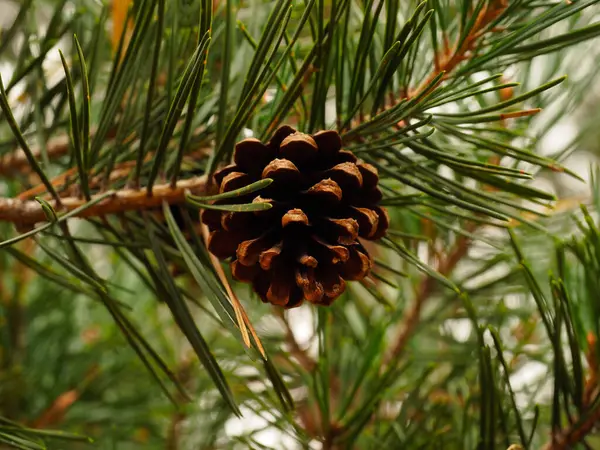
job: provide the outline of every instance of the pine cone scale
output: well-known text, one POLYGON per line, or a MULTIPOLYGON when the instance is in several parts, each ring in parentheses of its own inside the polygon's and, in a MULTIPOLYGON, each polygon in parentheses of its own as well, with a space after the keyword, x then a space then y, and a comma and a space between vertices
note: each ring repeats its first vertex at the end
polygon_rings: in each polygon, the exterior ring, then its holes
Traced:
POLYGON ((352 218, 341 219, 325 218, 328 226, 333 231, 329 234, 336 236, 338 243, 344 245, 350 245, 354 243, 358 237, 359 229, 359 222, 352 218))
POLYGON ((340 137, 338 133, 332 130, 324 130, 318 132, 312 136, 319 149, 323 154, 324 157, 329 158, 333 157, 340 151, 342 146, 342 142, 340 137))
POLYGON ((273 159, 264 169, 262 173, 262 178, 269 178, 273 179, 274 183, 278 184, 282 182, 289 183, 298 183, 303 179, 300 171, 292 161, 285 159, 273 159))
POLYGON ((284 229, 289 226, 298 225, 302 225, 309 226, 309 220, 306 214, 300 209, 296 208, 288 211, 284 215, 281 220, 281 224, 284 229))
POLYGON ((376 168, 372 165, 367 163, 360 163, 356 165, 362 177, 363 181, 363 187, 366 189, 371 189, 376 188, 379 181, 378 172, 376 168))
POLYGON ((220 188, 219 192, 220 194, 242 188, 252 182, 250 178, 247 174, 240 172, 231 172, 223 178, 220 188))
POLYGON ((377 213, 373 210, 366 208, 352 207, 352 217, 358 222, 359 232, 360 236, 364 238, 368 238, 372 237, 377 230, 379 221, 379 217, 377 213))
POLYGON ((318 202, 322 201, 331 204, 337 204, 341 201, 342 197, 342 190, 340 186, 333 180, 331 178, 327 178, 322 180, 315 184, 306 191, 306 194, 311 197, 315 197, 314 201, 318 202))
POLYGON ((302 290, 303 294, 307 301, 317 304, 320 303, 324 295, 324 290, 321 284, 316 282, 313 269, 300 270, 296 269, 296 283, 302 290))
POLYGON ((280 241, 269 249, 265 250, 260 254, 259 258, 259 262, 260 266, 263 270, 267 271, 271 269, 272 265, 278 258, 281 255, 283 246, 283 241, 280 241))
POLYGON ((252 266, 258 263, 261 253, 265 251, 271 247, 273 239, 268 233, 266 233, 257 238, 244 241, 239 244, 236 251, 237 260, 242 264, 248 266, 252 266))
POLYGON ((256 266, 249 266, 243 265, 239 260, 234 260, 231 265, 231 270, 234 277, 239 281, 249 283, 253 281, 258 274, 260 270, 260 268, 256 266))
POLYGON ((350 249, 350 254, 348 260, 342 265, 341 272, 344 279, 351 280, 359 280, 365 277, 370 270, 372 264, 370 258, 364 253, 352 247, 350 249))
POLYGON ((234 154, 234 162, 237 167, 247 172, 251 172, 255 170, 257 166, 267 164, 273 157, 273 150, 255 138, 249 138, 237 144, 234 154))
POLYGON ((347 190, 355 191, 361 188, 363 183, 362 176, 356 164, 349 162, 345 162, 338 164, 325 173, 341 187, 342 191, 347 190))
POLYGON ((312 137, 303 133, 296 132, 296 133, 290 135, 284 139, 280 146, 280 153, 285 159, 289 160, 295 164, 302 166, 312 161, 316 157, 319 150, 316 143, 312 137))

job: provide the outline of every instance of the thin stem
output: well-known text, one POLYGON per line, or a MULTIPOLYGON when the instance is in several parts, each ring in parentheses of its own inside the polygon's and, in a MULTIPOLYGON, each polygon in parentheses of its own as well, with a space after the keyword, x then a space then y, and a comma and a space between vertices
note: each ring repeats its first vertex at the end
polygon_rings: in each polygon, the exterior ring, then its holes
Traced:
POLYGON ((52 402, 48 408, 44 410, 38 418, 31 422, 31 426, 39 429, 52 427, 61 424, 70 408, 80 399, 82 394, 89 384, 99 375, 100 371, 98 365, 94 364, 88 369, 84 378, 77 386, 62 393, 52 402))
MULTIPOLYGON (((32 172, 32 168, 23 149, 18 148, 13 151, 4 155, 0 156, 0 176, 9 177, 19 174, 28 174, 32 172)), ((32 154, 37 159, 43 159, 47 155, 48 160, 52 162, 61 157, 68 154, 70 150, 70 139, 68 134, 63 134, 50 139, 46 146, 47 148, 46 155, 42 155, 44 151, 42 148, 32 148, 32 154)), ((109 130, 106 139, 111 140, 115 138, 117 128, 109 130)), ((96 130, 94 129, 89 132, 92 137, 96 130)))
MULTIPOLYGON (((179 447, 181 428, 183 423, 186 418, 186 414, 184 410, 179 407, 178 406, 172 417, 169 426, 167 440, 165 448, 168 450, 177 450, 179 447)), ((190 383, 193 366, 191 360, 185 359, 181 364, 177 375, 182 385, 185 387, 190 383)), ((178 401, 182 403, 187 399, 183 393, 179 392, 178 395, 178 401)))
MULTIPOLYGON (((116 192, 112 195, 82 211, 76 217, 95 217, 130 211, 137 211, 159 207, 165 202, 171 205, 184 203, 187 191, 194 193, 202 193, 206 183, 206 177, 195 177, 193 178, 179 181, 173 189, 170 184, 155 185, 149 197, 145 190, 131 189, 124 189, 116 192)), ((25 227, 40 222, 47 221, 46 214, 41 204, 33 200, 23 200, 12 198, 0 198, 0 221, 11 222, 25 227)), ((48 205, 59 212, 68 212, 90 203, 77 197, 61 198, 60 206, 55 200, 48 200, 48 205)), ((100 198, 103 194, 92 195, 91 201, 100 198)))
MULTIPOLYGON (((90 187, 96 189, 104 190, 106 182, 119 180, 127 177, 131 174, 131 170, 135 168, 136 161, 125 161, 114 166, 107 179, 105 174, 100 174, 90 179, 90 187)), ((68 180, 72 176, 76 173, 78 168, 74 167, 66 170, 52 179, 51 182, 54 187, 58 189, 62 196, 74 196, 78 193, 67 189, 60 189, 68 180)), ((46 188, 42 183, 28 190, 21 193, 16 197, 20 200, 27 200, 46 193, 46 188)), ((188 155, 189 161, 196 161, 210 152, 210 148, 203 147, 188 155)), ((144 162, 151 161, 155 153, 151 152, 147 154, 144 162)))
POLYGON ((445 72, 443 79, 449 78, 453 70, 462 62, 469 58, 469 52, 476 48, 479 41, 485 34, 487 26, 494 21, 507 7, 508 3, 503 0, 493 0, 490 4, 484 7, 478 15, 472 28, 469 33, 462 42, 455 42, 453 51, 446 47, 443 56, 436 55, 437 65, 427 78, 421 84, 416 90, 414 95, 421 92, 424 87, 428 85, 437 75, 443 71, 445 72))
MULTIPOLYGON (((453 70, 468 57, 468 52, 475 48, 477 43, 483 36, 486 28, 508 5, 502 0, 496 0, 486 7, 480 12, 472 29, 460 46, 458 41, 453 52, 445 45, 444 55, 437 57, 438 63, 432 72, 410 96, 418 95, 441 72, 445 71, 444 79, 448 78, 453 70)), ((388 362, 395 360, 402 355, 408 342, 414 333, 419 323, 422 309, 424 305, 434 292, 437 286, 435 278, 428 277, 423 280, 418 290, 416 298, 411 308, 406 312, 399 332, 395 340, 395 344, 390 351, 386 360, 388 362)), ((461 236, 447 258, 440 261, 437 271, 446 277, 453 271, 455 267, 468 251, 471 239, 461 236)), ((472 232, 478 228, 476 224, 467 225, 467 231, 472 232)))
MULTIPOLYGON (((432 296, 435 292, 438 286, 435 278, 428 276, 423 279, 418 288, 416 297, 410 309, 405 313, 398 333, 396 337, 393 341, 395 343, 389 352, 386 359, 387 363, 398 359, 403 354, 410 339, 419 325, 421 313, 425 304, 432 296)), ((466 256, 470 246, 471 240, 464 236, 460 236, 451 252, 438 264, 437 271, 444 276, 449 276, 463 257, 466 256)), ((470 233, 474 232, 477 228, 479 224, 471 223, 464 228, 470 233)))
POLYGON ((297 341, 289 323, 283 311, 278 311, 277 313, 284 327, 285 335, 285 341, 289 348, 290 353, 298 362, 306 372, 311 373, 316 367, 316 361, 303 349, 301 347, 297 341))
MULTIPOLYGON (((0 175, 5 177, 10 176, 16 173, 27 173, 31 172, 31 167, 27 158, 26 154, 23 150, 19 149, 0 157, 0 175)), ((69 137, 66 135, 55 138, 50 143, 49 141, 47 155, 49 160, 54 160, 63 156, 69 152, 69 137)), ((42 157, 42 153, 41 149, 33 149, 33 156, 37 159, 42 157)))
POLYGON ((543 450, 566 450, 574 448, 576 444, 584 440, 586 437, 600 421, 600 407, 597 407, 589 412, 584 419, 575 423, 563 431, 553 434, 551 441, 546 444, 543 448, 543 450))

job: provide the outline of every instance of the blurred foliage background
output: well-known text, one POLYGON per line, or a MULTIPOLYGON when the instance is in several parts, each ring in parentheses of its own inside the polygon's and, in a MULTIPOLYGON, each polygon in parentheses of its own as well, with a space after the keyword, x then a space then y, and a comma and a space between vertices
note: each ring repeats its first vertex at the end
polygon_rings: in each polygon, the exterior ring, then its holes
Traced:
POLYGON ((599 146, 598 1, 482 0, 437 0, 397 2, 393 0, 239 1, 4 0, 0 2, 0 74, 3 82, 0 140, 1 245, 0 254, 0 444, 15 448, 100 449, 355 449, 581 449, 598 448, 600 328, 599 146), (307 132, 338 128, 347 146, 378 167, 392 224, 388 237, 370 249, 376 260, 373 278, 352 284, 329 309, 306 305, 285 312, 261 303, 246 284, 230 283, 249 318, 240 326, 231 294, 203 246, 201 232, 188 239, 156 208, 147 214, 131 209, 112 216, 64 221, 39 229, 9 218, 6 199, 30 200, 39 195, 51 217, 55 197, 85 199, 85 195, 176 182, 205 174, 230 158, 234 142, 251 135, 265 139, 282 122, 307 132), (243 330, 253 326, 257 335, 245 344, 243 330))

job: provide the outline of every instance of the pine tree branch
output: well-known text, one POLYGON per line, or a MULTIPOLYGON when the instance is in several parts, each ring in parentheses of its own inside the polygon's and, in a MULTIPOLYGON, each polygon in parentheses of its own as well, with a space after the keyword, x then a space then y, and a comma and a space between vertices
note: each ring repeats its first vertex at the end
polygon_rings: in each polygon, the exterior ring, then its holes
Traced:
POLYGON ((47 409, 45 409, 42 413, 31 425, 35 428, 48 428, 60 424, 63 420, 68 411, 80 398, 86 387, 99 375, 100 371, 98 366, 94 364, 87 372, 80 384, 76 387, 60 394, 47 409))
POLYGON ((597 338, 593 332, 588 332, 586 339, 588 347, 587 351, 585 352, 585 356, 588 366, 588 373, 586 379, 583 400, 583 404, 587 405, 591 404, 593 397, 598 395, 599 384, 598 380, 599 380, 598 371, 599 367, 596 349, 597 349, 597 338))
MULTIPOLYGON (((396 337, 392 342, 396 342, 389 352, 386 358, 386 363, 396 360, 403 354, 410 339, 419 325, 421 313, 425 304, 432 296, 438 286, 436 279, 430 275, 423 279, 418 288, 416 297, 410 309, 405 313, 398 333, 396 337)), ((460 236, 451 252, 445 258, 440 260, 437 270, 442 276, 449 276, 463 257, 466 256, 470 246, 471 240, 464 236, 460 236)), ((470 223, 465 228, 470 233, 474 232, 479 225, 475 223, 470 223)))
MULTIPOLYGON (((16 173, 22 174, 31 172, 31 167, 25 153, 21 148, 10 153, 3 155, 0 159, 0 175, 6 177, 12 176, 16 173)), ((49 160, 53 160, 61 157, 68 153, 70 148, 70 140, 67 134, 55 138, 48 142, 47 155, 49 160)), ((36 159, 40 159, 42 155, 42 151, 39 149, 33 149, 33 154, 36 159)))
MULTIPOLYGON (((386 359, 387 363, 400 357, 403 353, 409 341, 419 324, 421 312, 425 304, 435 291, 438 285, 434 277, 428 276, 421 283, 417 291, 416 297, 412 306, 405 314, 399 332, 394 340, 395 344, 386 359)), ((460 236, 457 241, 453 249, 445 259, 440 260, 437 270, 442 276, 449 276, 463 257, 466 256, 470 246, 471 240, 464 236, 460 236)), ((588 197, 577 197, 575 202, 571 199, 566 199, 558 203, 553 209, 548 211, 556 213, 568 210, 588 197)), ((464 228, 470 233, 476 232, 478 224, 474 223, 470 223, 464 228)), ((514 221, 513 226, 519 225, 514 221)))
POLYGON ((289 352, 308 373, 310 373, 316 368, 316 361, 303 349, 302 349, 297 341, 289 323, 285 315, 285 311, 278 311, 277 313, 284 327, 285 333, 285 341, 289 347, 289 352))
MULTIPOLYGON (((125 189, 117 191, 106 199, 83 210, 77 217, 85 218, 102 216, 130 211, 138 211, 160 207, 164 201, 171 205, 185 203, 186 192, 200 194, 206 186, 206 177, 202 176, 179 181, 174 189, 170 184, 155 185, 151 196, 148 195, 145 189, 125 189)), ((22 227, 31 226, 36 223, 48 220, 41 204, 33 200, 22 200, 14 198, 0 198, 0 221, 11 222, 22 227)), ((90 202, 78 197, 67 197, 61 199, 61 206, 53 200, 48 200, 48 204, 58 212, 70 212, 90 202)), ((95 194, 90 201, 97 199, 103 194, 95 194)))
MULTIPOLYGON (((182 424, 185 420, 187 415, 185 410, 178 407, 177 408, 172 417, 169 425, 166 444, 165 448, 168 450, 177 450, 179 447, 180 433, 182 424)), ((185 359, 180 365, 177 376, 183 386, 187 388, 191 378, 193 366, 191 359, 185 359)), ((177 398, 178 402, 184 403, 186 399, 184 394, 178 391, 177 398)))
POLYGON ((435 59, 434 69, 415 91, 411 97, 419 93, 434 80, 437 75, 441 72, 446 72, 442 80, 449 78, 453 70, 462 62, 468 59, 472 51, 477 48, 477 45, 486 32, 488 25, 494 21, 508 6, 508 0, 492 0, 490 3, 485 5, 479 13, 472 28, 461 44, 458 40, 454 45, 453 51, 449 48, 447 36, 443 37, 444 47, 444 55, 435 54, 435 59))
MULTIPOLYGON (((415 91, 407 96, 413 96, 418 94, 435 79, 440 72, 445 71, 444 79, 448 78, 453 70, 468 57, 470 52, 476 48, 479 41, 486 33, 488 25, 494 21, 508 6, 508 2, 504 0, 493 0, 489 4, 484 6, 479 13, 471 30, 461 44, 458 40, 454 45, 454 49, 450 50, 447 36, 443 35, 444 55, 435 55, 434 69, 415 91)), ((403 322, 392 349, 388 354, 386 361, 388 363, 402 355, 409 340, 418 326, 422 309, 427 300, 435 290, 437 285, 435 279, 429 276, 423 280, 417 292, 416 298, 411 308, 405 313, 403 322)), ((462 235, 458 240, 453 250, 446 259, 440 261, 438 272, 445 276, 449 275, 461 259, 467 254, 471 240, 462 235)), ((477 229, 477 224, 468 224, 467 231, 472 232, 477 229)))
MULTIPOLYGON (((600 406, 593 407, 585 416, 578 421, 570 424, 570 427, 562 431, 558 430, 553 433, 551 440, 543 448, 543 450, 567 450, 584 440, 588 434, 600 421, 600 406)), ((583 395, 583 407, 592 404, 594 397, 598 395, 598 364, 595 352, 597 340, 593 333, 589 333, 586 337, 588 345, 588 350, 586 353, 586 358, 589 368, 589 372, 585 383, 585 387, 583 395)))
MULTIPOLYGON (((0 176, 9 177, 19 174, 31 174, 31 166, 23 149, 18 148, 0 157, 0 176)), ((55 160, 69 153, 71 149, 71 142, 69 134, 67 133, 51 138, 47 143, 46 155, 49 161, 55 160)), ((32 148, 33 157, 37 160, 41 160, 43 155, 42 148, 32 148)), ((116 136, 116 127, 112 127, 106 135, 106 140, 113 140, 116 136)), ((90 138, 96 133, 96 128, 90 129, 90 138)))
MULTIPOLYGON (((127 177, 135 167, 137 162, 133 160, 127 160, 115 166, 108 177, 103 174, 96 175, 88 181, 90 188, 105 190, 110 187, 105 184, 127 177)), ((59 191, 61 195, 76 195, 78 192, 77 184, 71 184, 71 191, 66 191, 61 189, 64 184, 72 177, 77 177, 77 167, 72 167, 50 180, 51 184, 59 191)), ((45 193, 46 189, 45 184, 39 184, 19 194, 17 198, 21 200, 26 200, 45 193)), ((204 157, 211 152, 211 147, 201 147, 185 156, 185 161, 194 161, 204 157)), ((153 151, 144 159, 144 163, 151 161, 154 156, 153 151)))
POLYGON ((559 433, 553 434, 551 441, 544 446, 542 450, 568 450, 574 448, 575 445, 583 441, 586 437, 600 421, 600 407, 596 407, 587 414, 585 418, 573 424, 565 430, 559 433))

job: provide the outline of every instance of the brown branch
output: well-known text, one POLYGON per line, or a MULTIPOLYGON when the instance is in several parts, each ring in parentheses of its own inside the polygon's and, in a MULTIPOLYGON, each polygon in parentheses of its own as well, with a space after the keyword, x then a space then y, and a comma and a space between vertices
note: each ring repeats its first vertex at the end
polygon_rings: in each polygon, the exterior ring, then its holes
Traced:
MULTIPOLYGON (((170 450, 176 450, 179 448, 180 434, 183 423, 187 416, 186 411, 179 406, 177 406, 169 425, 165 449, 170 450)), ((192 370, 193 368, 192 359, 186 358, 180 365, 177 376, 182 386, 187 387, 192 380, 192 370)), ((186 397, 182 392, 178 392, 177 397, 178 404, 186 401, 186 397)))
MULTIPOLYGON (((7 344, 0 352, 0 373, 8 374, 4 382, 7 387, 0 394, 0 414, 4 414, 8 419, 17 419, 23 413, 22 409, 25 393, 22 387, 20 371, 26 351, 27 315, 27 305, 24 298, 29 281, 33 274, 31 269, 15 260, 13 265, 0 267, 0 272, 5 273, 10 272, 8 279, 12 279, 14 287, 6 289, 4 283, 0 282, 0 304, 4 314, 3 326, 7 340, 7 344)), ((19 242, 20 251, 30 256, 35 247, 34 241, 19 242)))
MULTIPOLYGON (((323 441, 323 449, 328 449, 332 450, 340 448, 336 445, 335 440, 341 433, 343 428, 337 423, 328 418, 329 427, 325 429, 325 421, 322 415, 323 413, 317 405, 309 401, 305 401, 297 404, 296 410, 299 420, 302 425, 305 432, 312 438, 323 441)), ((277 315, 283 324, 285 334, 284 338, 289 350, 290 355, 295 358, 300 365, 307 373, 311 373, 315 371, 317 367, 317 362, 299 344, 295 336, 284 311, 277 311, 277 315)), ((328 393, 330 400, 331 409, 335 410, 339 402, 341 391, 341 384, 339 378, 335 372, 329 372, 330 389, 328 393)))
MULTIPOLYGON (((4 155, 0 159, 0 176, 11 176, 18 172, 22 174, 30 172, 31 168, 28 160, 24 151, 19 149, 4 155)), ((47 155, 50 160, 63 156, 69 152, 70 141, 68 135, 65 135, 54 138, 48 142, 47 155)), ((32 152, 35 159, 37 160, 41 159, 42 153, 41 149, 33 149, 32 152)))
MULTIPOLYGON (((416 297, 411 307, 404 315, 400 329, 396 337, 393 341, 395 344, 389 352, 386 358, 387 363, 396 359, 402 355, 410 339, 414 333, 420 321, 420 315, 425 304, 435 291, 438 285, 436 279, 430 275, 423 279, 418 288, 416 297)), ((467 254, 471 241, 470 239, 464 236, 460 236, 457 241, 452 251, 448 254, 446 258, 440 260, 437 271, 444 276, 449 276, 453 271, 460 260, 467 254)), ((477 224, 470 223, 466 228, 467 231, 472 232, 477 228, 477 224)))
POLYGON ((98 366, 94 364, 87 372, 84 378, 78 387, 69 390, 60 394, 48 408, 42 412, 40 416, 31 423, 31 426, 38 429, 51 427, 60 424, 63 420, 66 414, 73 404, 77 402, 85 389, 99 374, 99 370, 98 366))
POLYGON ((36 421, 32 424, 34 428, 47 428, 62 422, 66 413, 79 398, 80 393, 75 389, 71 389, 71 390, 64 392, 58 396, 50 406, 42 414, 36 421))
MULTIPOLYGON (((111 172, 107 180, 104 174, 100 174, 95 176, 89 180, 89 184, 90 188, 102 188, 104 183, 119 180, 128 176, 137 164, 136 161, 125 161, 116 165, 111 172)), ((61 195, 65 195, 66 192, 63 187, 71 177, 77 176, 77 167, 72 167, 51 179, 50 182, 61 195)), ((32 199, 30 198, 47 193, 46 187, 43 183, 35 186, 19 194, 17 198, 21 200, 32 199)), ((184 157, 184 161, 194 161, 206 156, 212 149, 208 147, 200 147, 184 157)), ((151 161, 155 154, 152 152, 145 157, 144 162, 151 161)), ((76 185, 72 185, 71 190, 76 187, 76 185)), ((73 195, 72 193, 66 195, 73 195)))
MULTIPOLYGON (((436 55, 434 69, 415 91, 409 95, 413 96, 423 91, 441 71, 445 71, 444 80, 463 61, 467 59, 469 54, 477 45, 479 41, 484 35, 489 24, 495 19, 507 8, 508 4, 506 0, 493 0, 480 11, 471 30, 460 46, 458 40, 454 46, 454 50, 450 50, 447 40, 447 36, 444 36, 444 48, 443 55, 436 55)), ((386 359, 388 363, 397 358, 403 353, 409 340, 418 326, 422 309, 424 305, 434 292, 437 285, 436 280, 432 277, 426 277, 418 288, 415 300, 410 309, 405 313, 402 325, 393 346, 386 359)), ((470 243, 468 238, 460 236, 454 248, 445 259, 440 260, 437 271, 445 276, 450 275, 458 263, 468 251, 470 243)), ((472 223, 467 226, 467 230, 471 232, 476 230, 477 225, 472 223)), ((521 115, 526 115, 534 112, 526 112, 521 115)))
POLYGON ((296 359, 303 369, 310 373, 313 372, 316 367, 316 362, 305 350, 301 348, 297 341, 289 323, 283 311, 278 311, 277 313, 283 325, 285 333, 285 341, 289 348, 290 354, 296 359))
MULTIPOLYGON (((433 69, 417 87, 412 89, 405 85, 401 86, 397 98, 391 93, 389 108, 396 106, 402 100, 409 100, 420 94, 426 94, 425 89, 440 74, 445 73, 435 85, 430 87, 428 92, 431 92, 451 76, 452 72, 464 61, 468 60, 473 54, 482 38, 489 32, 498 32, 504 30, 497 27, 487 29, 489 25, 504 12, 508 5, 508 0, 491 0, 489 4, 485 5, 478 15, 469 33, 461 44, 457 39, 451 49, 447 34, 442 34, 443 50, 433 55, 433 69)), ((363 123, 371 117, 366 116, 352 122, 351 126, 363 123)), ((405 127, 407 123, 403 120, 394 125, 398 128, 405 127)), ((531 111, 523 115, 534 114, 538 111, 531 111)), ((360 141, 360 136, 352 138, 360 141)), ((517 118, 517 116, 505 118, 517 118)), ((387 108, 384 103, 383 109, 387 108)))
POLYGON ((593 332, 588 332, 586 337, 588 348, 585 353, 585 357, 589 368, 585 383, 585 387, 582 400, 584 405, 589 405, 592 401, 593 397, 598 394, 599 382, 598 384, 599 376, 599 372, 598 374, 599 367, 596 349, 597 349, 597 338, 593 332))
MULTIPOLYGON (((283 326, 285 335, 284 336, 285 343, 287 344, 289 353, 307 373, 311 373, 316 369, 317 363, 299 344, 295 336, 284 311, 278 310, 276 314, 283 326)), ((308 435, 315 439, 320 439, 322 432, 322 411, 313 403, 307 400, 296 403, 296 412, 304 430, 308 435)))
MULTIPOLYGON (((195 177, 190 179, 180 180, 174 189, 170 184, 155 185, 151 196, 148 195, 145 189, 125 189, 117 191, 112 195, 80 212, 76 217, 85 218, 102 216, 129 211, 138 211, 160 207, 164 201, 170 204, 184 204, 186 192, 200 193, 204 190, 206 183, 206 177, 195 177)), ((32 226, 36 223, 47 221, 46 215, 40 203, 32 200, 22 200, 14 198, 0 198, 0 221, 11 222, 22 227, 32 226)), ((58 212, 69 212, 83 206, 89 202, 77 197, 67 197, 61 199, 60 208, 52 199, 47 203, 58 212)), ((102 194, 92 195, 92 200, 100 198, 102 194)))
POLYGON ((600 407, 597 407, 589 412, 585 418, 578 422, 573 424, 565 430, 559 433, 553 434, 551 441, 546 444, 543 448, 543 450, 568 450, 574 448, 574 446, 585 438, 600 421, 600 407))
MULTIPOLYGON (((600 407, 592 408, 579 421, 570 425, 570 427, 563 431, 557 430, 553 433, 551 440, 543 448, 543 450, 566 450, 571 448, 584 439, 600 421, 600 407)), ((585 384, 582 401, 584 408, 592 404, 594 398, 598 392, 598 363, 595 348, 596 350, 597 338, 593 333, 589 333, 586 338, 588 343, 588 351, 585 356, 589 367, 589 372, 585 384)))
MULTIPOLYGON (((18 148, 13 151, 0 157, 0 176, 9 177, 18 174, 31 174, 36 176, 38 175, 32 172, 31 167, 23 149, 18 148)), ((46 157, 51 161, 59 158, 69 153, 70 149, 70 138, 68 133, 57 136, 48 140, 46 144, 46 157)), ((38 160, 42 159, 43 152, 41 148, 31 148, 34 159, 38 160)), ((113 140, 116 136, 116 128, 111 128, 105 136, 105 140, 113 140)), ((97 132, 94 127, 90 132, 90 138, 97 132)))
MULTIPOLYGON (((508 0, 492 0, 489 5, 484 6, 478 15, 474 24, 471 30, 460 46, 458 41, 454 45, 454 50, 450 50, 447 37, 444 34, 444 50, 442 55, 435 54, 434 59, 434 69, 415 91, 415 93, 420 93, 440 72, 445 72, 443 80, 447 79, 452 71, 462 62, 468 59, 471 51, 476 48, 478 41, 485 35, 486 29, 508 6, 508 0)), ((492 32, 497 30, 491 29, 492 32)))

